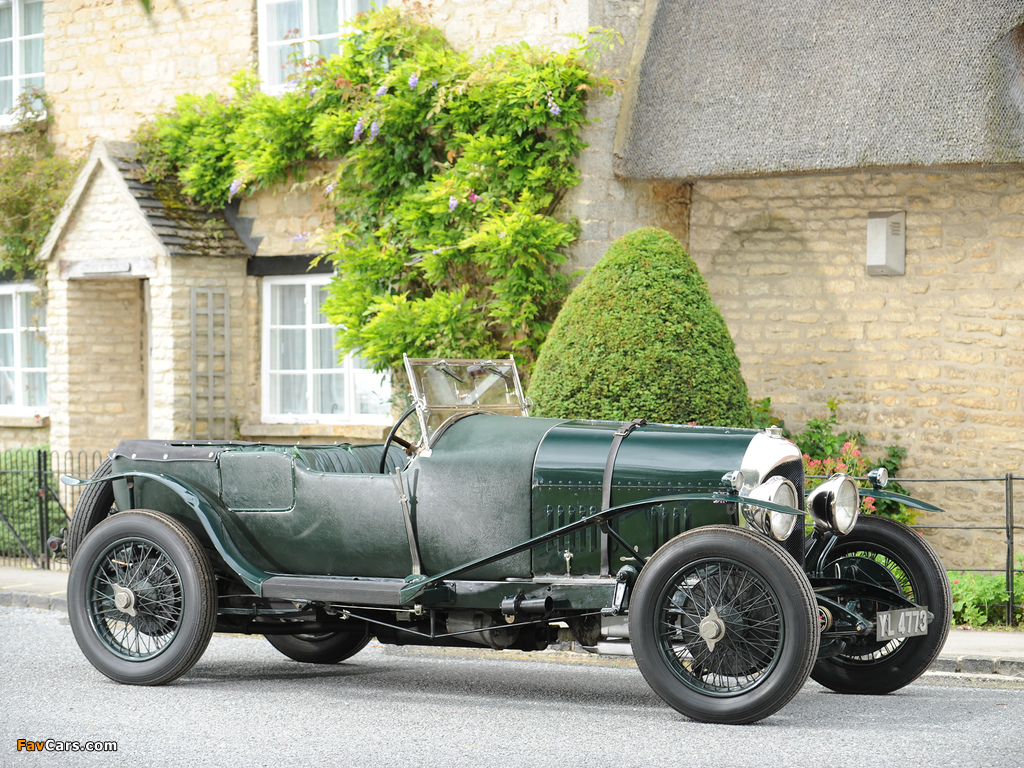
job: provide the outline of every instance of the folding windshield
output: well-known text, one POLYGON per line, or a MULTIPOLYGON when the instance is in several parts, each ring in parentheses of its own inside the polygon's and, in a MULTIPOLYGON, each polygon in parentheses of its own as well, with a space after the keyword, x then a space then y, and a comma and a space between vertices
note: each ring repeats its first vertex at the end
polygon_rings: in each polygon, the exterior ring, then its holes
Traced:
POLYGON ((412 359, 405 356, 404 360, 425 443, 429 443, 434 434, 445 421, 461 413, 482 411, 499 414, 529 416, 528 402, 525 398, 513 358, 495 360, 489 359, 412 359))

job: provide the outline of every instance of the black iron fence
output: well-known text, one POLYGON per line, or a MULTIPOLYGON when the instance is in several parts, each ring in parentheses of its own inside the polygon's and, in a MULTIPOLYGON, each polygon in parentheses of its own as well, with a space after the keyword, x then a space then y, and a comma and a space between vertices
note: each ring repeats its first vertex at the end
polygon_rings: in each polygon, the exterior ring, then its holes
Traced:
POLYGON ((66 527, 80 489, 59 483, 61 474, 87 479, 103 460, 99 453, 58 454, 44 449, 24 448, 0 452, 0 564, 62 569, 67 567, 65 559, 54 559, 46 545, 47 539, 66 527))
POLYGON ((1024 531, 1024 525, 1017 525, 1015 518, 1014 504, 1015 482, 1024 481, 1024 477, 1015 476, 1010 472, 1002 476, 971 478, 937 478, 919 479, 898 477, 899 484, 921 484, 938 483, 950 485, 965 484, 975 487, 990 484, 1001 484, 1003 488, 1003 500, 1005 519, 1004 525, 926 524, 917 524, 912 527, 920 530, 949 531, 987 531, 1005 535, 1005 567, 994 568, 984 564, 976 564, 951 570, 985 573, 1004 573, 1007 597, 1005 609, 1007 624, 1011 626, 1015 623, 1016 609, 1022 606, 1015 602, 1015 583, 1017 578, 1024 579, 1024 568, 1018 566, 1016 562, 1015 531, 1024 531))
MULTIPOLYGON (((53 558, 46 544, 47 539, 66 527, 80 489, 59 483, 60 474, 87 479, 104 459, 98 452, 59 455, 42 449, 14 449, 0 453, 0 565, 19 565, 43 568, 66 568, 66 560, 53 558)), ((1005 537, 1005 567, 994 568, 989 564, 976 563, 956 570, 984 573, 1005 573, 1007 595, 1006 614, 1007 624, 1013 624, 1018 605, 1014 599, 1016 579, 1024 579, 1024 569, 1016 565, 1015 532, 1024 530, 1024 525, 1016 524, 1014 501, 1015 484, 1024 480, 1009 473, 1000 477, 919 479, 900 477, 898 482, 905 485, 938 483, 947 485, 966 484, 975 488, 988 484, 1003 484, 1005 521, 1003 525, 921 524, 912 526, 923 531, 979 531, 997 532, 1005 537)))

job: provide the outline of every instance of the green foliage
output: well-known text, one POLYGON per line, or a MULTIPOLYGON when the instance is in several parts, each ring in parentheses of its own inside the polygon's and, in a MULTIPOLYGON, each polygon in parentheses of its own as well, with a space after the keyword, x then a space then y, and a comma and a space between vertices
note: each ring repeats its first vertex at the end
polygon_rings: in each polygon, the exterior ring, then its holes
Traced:
POLYGON ((21 94, 15 112, 17 130, 0 139, 0 268, 13 271, 17 280, 37 270, 34 258, 71 189, 79 164, 76 160, 54 154, 54 149, 47 137, 47 130, 52 120, 52 111, 44 94, 38 90, 21 94))
MULTIPOLYGON (((977 626, 1006 623, 1006 604, 1008 595, 1005 576, 1001 574, 982 574, 974 572, 948 571, 953 600, 953 623, 977 626)), ((1022 619, 1021 607, 1024 602, 1024 574, 1018 574, 1014 580, 1014 603, 1016 607, 1015 621, 1019 623, 1022 619)))
POLYGON ((323 158, 340 161, 325 191, 335 207, 335 225, 317 238, 337 271, 324 312, 343 329, 339 343, 343 351, 357 350, 378 369, 393 366, 404 351, 411 356, 494 356, 512 351, 529 367, 568 290, 568 279, 561 271, 565 249, 577 236, 575 226, 551 216, 563 194, 580 180, 572 159, 581 151, 587 93, 597 89, 609 92, 614 81, 593 73, 595 50, 613 39, 598 32, 595 47, 580 39, 578 47, 564 55, 524 44, 499 49, 476 62, 450 48, 437 30, 391 8, 357 16, 336 57, 295 60, 297 71, 282 96, 263 94, 250 73, 237 76, 232 99, 189 95, 138 133, 150 178, 176 177, 188 195, 209 207, 224 205, 233 195, 300 177, 308 162, 323 158))
POLYGON ((640 417, 659 422, 751 426, 752 416, 732 338, 696 266, 678 241, 662 229, 644 228, 618 239, 569 297, 557 318, 535 368, 530 389, 538 414, 568 418, 629 419, 640 417))
MULTIPOLYGON (((856 478, 863 478, 874 468, 885 467, 891 478, 896 476, 906 455, 906 449, 898 445, 886 446, 884 457, 872 461, 863 456, 862 449, 865 439, 862 433, 848 430, 836 432, 839 425, 838 414, 842 400, 833 398, 827 401, 828 418, 810 418, 803 432, 793 433, 784 429, 783 434, 796 443, 803 456, 806 475, 828 476, 839 471, 856 478)), ((916 522, 917 510, 902 506, 896 502, 872 497, 869 492, 862 492, 861 513, 877 514, 908 524, 916 522)), ((755 426, 762 427, 773 425, 783 426, 782 422, 772 417, 770 397, 751 403, 755 413, 755 426)), ((905 494, 907 490, 891 479, 886 489, 905 494)), ((863 479, 860 484, 862 488, 870 488, 870 483, 863 479)), ((808 481, 809 489, 821 481, 808 481)))

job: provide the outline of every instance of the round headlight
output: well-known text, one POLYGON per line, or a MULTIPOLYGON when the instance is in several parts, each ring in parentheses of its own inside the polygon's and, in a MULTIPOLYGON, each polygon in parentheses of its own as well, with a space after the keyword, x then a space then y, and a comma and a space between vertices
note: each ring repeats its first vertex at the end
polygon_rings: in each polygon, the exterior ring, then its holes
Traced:
POLYGON ((799 502, 795 486, 788 480, 779 476, 770 478, 755 488, 748 494, 749 498, 767 501, 794 508, 794 514, 770 510, 752 505, 743 505, 744 514, 753 526, 764 533, 779 541, 784 541, 793 533, 799 517, 796 511, 799 502))
POLYGON ((835 474, 812 491, 807 500, 807 510, 819 530, 831 530, 841 534, 849 533, 855 525, 859 514, 859 494, 855 482, 846 475, 835 474))
MULTIPOLYGON (((798 520, 798 515, 784 513, 771 510, 768 514, 771 530, 771 535, 776 539, 782 541, 788 539, 793 532, 798 520)), ((790 482, 786 482, 779 484, 777 492, 772 500, 776 503, 795 508, 799 505, 795 488, 790 482)))

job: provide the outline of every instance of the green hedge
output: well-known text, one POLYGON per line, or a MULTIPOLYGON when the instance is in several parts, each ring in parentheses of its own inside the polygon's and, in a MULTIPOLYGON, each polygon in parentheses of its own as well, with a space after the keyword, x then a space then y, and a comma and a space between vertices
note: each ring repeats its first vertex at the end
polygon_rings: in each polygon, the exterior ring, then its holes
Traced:
POLYGON ((646 227, 619 238, 571 294, 557 318, 535 366, 529 391, 537 414, 564 418, 629 419, 642 417, 650 421, 751 427, 753 416, 731 336, 698 269, 681 244, 667 231, 646 227))

